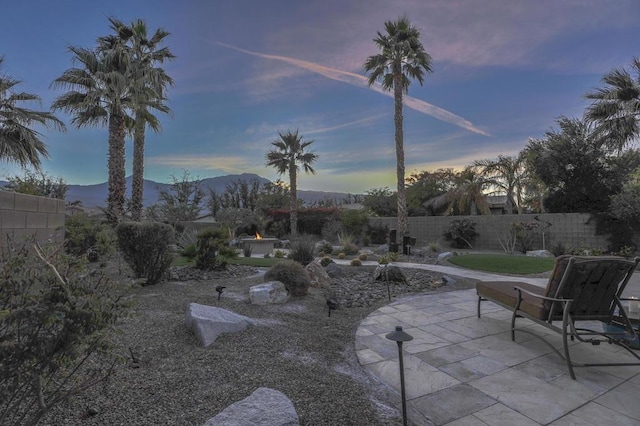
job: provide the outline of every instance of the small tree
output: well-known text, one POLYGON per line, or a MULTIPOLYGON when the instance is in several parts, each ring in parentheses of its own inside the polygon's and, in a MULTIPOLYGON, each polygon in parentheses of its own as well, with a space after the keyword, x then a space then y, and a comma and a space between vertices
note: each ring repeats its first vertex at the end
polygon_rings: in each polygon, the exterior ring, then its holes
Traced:
POLYGON ((456 248, 472 248, 472 244, 475 238, 478 234, 475 230, 475 222, 468 219, 458 219, 452 221, 447 229, 443 234, 446 240, 452 242, 452 246, 456 248))
POLYGON ((68 186, 65 180, 60 177, 55 179, 40 171, 36 172, 27 171, 24 177, 16 176, 8 178, 8 184, 1 189, 20 193, 64 200, 68 190, 68 186))
POLYGON ((159 218, 174 226, 181 221, 190 221, 196 219, 200 213, 202 208, 201 205, 204 197, 204 193, 201 188, 201 180, 197 179, 191 179, 190 173, 185 170, 181 178, 171 175, 172 183, 169 189, 160 191, 160 203, 151 211, 157 214, 159 218))

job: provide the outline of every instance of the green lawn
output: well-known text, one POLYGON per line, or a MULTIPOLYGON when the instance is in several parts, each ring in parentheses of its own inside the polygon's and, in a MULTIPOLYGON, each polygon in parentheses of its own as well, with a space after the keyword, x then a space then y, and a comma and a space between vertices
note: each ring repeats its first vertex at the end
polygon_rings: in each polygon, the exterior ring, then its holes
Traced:
POLYGON ((547 258, 517 255, 491 254, 470 254, 451 257, 447 259, 448 262, 461 267, 489 272, 509 274, 532 274, 546 272, 552 270, 554 265, 554 258, 547 258))

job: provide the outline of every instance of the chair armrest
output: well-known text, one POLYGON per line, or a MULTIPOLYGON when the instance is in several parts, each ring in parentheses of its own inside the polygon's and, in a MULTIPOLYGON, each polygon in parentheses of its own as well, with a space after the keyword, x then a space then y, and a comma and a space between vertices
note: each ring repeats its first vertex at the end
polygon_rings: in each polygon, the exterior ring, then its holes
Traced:
POLYGON ((540 299, 549 301, 554 302, 571 302, 574 300, 572 299, 563 299, 553 298, 541 295, 524 289, 520 287, 517 286, 513 288, 519 292, 523 292, 540 299))

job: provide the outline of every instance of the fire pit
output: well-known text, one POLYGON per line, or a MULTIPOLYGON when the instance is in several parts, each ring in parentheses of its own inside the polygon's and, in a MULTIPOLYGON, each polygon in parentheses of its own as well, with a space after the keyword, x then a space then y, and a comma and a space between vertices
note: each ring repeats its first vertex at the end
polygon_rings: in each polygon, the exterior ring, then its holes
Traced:
POLYGON ((271 254, 274 250, 274 243, 278 240, 275 238, 264 238, 257 232, 255 237, 246 237, 241 239, 241 241, 245 247, 248 245, 250 249, 252 256, 263 256, 266 254, 271 254))

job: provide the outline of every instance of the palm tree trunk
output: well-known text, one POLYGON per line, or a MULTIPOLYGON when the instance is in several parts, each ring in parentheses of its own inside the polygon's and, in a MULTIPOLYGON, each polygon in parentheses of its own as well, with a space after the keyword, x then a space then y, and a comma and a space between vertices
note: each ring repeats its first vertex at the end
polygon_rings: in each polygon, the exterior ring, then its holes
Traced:
POLYGON ((297 212, 297 184, 296 167, 295 163, 289 165, 290 189, 290 230, 291 238, 297 237, 297 221, 298 217, 297 212))
POLYGON ((132 221, 140 221, 141 219, 143 194, 144 176, 144 155, 145 133, 145 123, 140 117, 136 117, 134 133, 134 144, 133 167, 131 205, 132 221))
POLYGON ((401 70, 399 69, 394 72, 394 93, 395 109, 394 116, 396 153, 397 165, 397 208, 398 234, 405 237, 408 233, 407 228, 408 215, 406 199, 405 182, 404 147, 403 146, 403 112, 402 101, 403 91, 401 70))
POLYGON ((109 138, 108 161, 108 189, 107 212, 109 222, 114 225, 118 223, 122 218, 124 214, 124 207, 126 183, 125 180, 125 130, 124 117, 119 113, 111 113, 109 117, 109 138))

